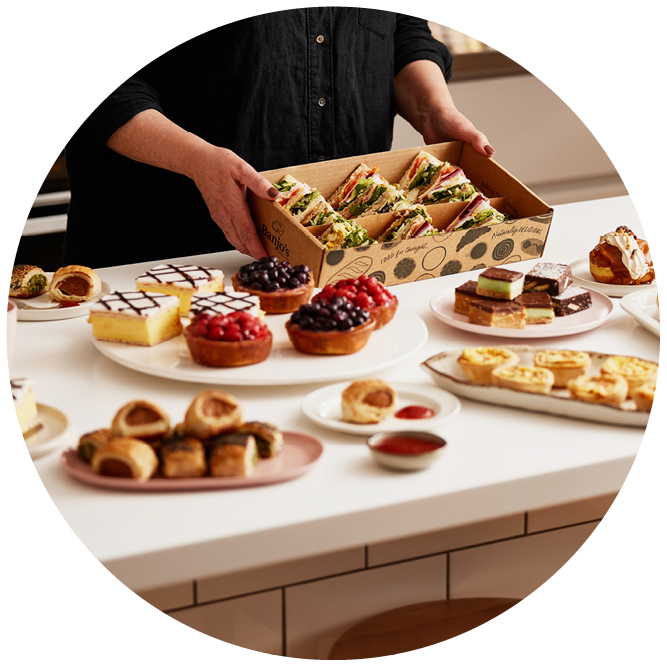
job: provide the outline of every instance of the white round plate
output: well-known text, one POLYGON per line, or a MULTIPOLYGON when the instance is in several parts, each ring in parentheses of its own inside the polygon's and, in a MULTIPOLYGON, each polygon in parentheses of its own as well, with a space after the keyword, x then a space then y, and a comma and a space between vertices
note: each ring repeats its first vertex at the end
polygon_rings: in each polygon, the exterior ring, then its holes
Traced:
POLYGON ((151 375, 183 381, 220 385, 244 385, 249 386, 288 385, 340 380, 371 374, 403 361, 424 345, 428 337, 426 325, 416 314, 399 307, 393 320, 380 330, 373 331, 367 345, 358 352, 350 355, 309 355, 298 352, 289 340, 284 324, 291 315, 267 315, 265 320, 273 334, 273 343, 269 359, 258 364, 233 368, 215 368, 198 365, 192 359, 183 336, 181 335, 152 347, 145 347, 93 340, 95 347, 108 358, 126 367, 151 375))
POLYGON ((523 329, 511 329, 492 327, 469 323, 467 317, 454 312, 455 289, 448 289, 433 296, 430 302, 431 309, 438 319, 455 328, 484 335, 493 337, 526 339, 560 337, 579 333, 593 329, 603 324, 611 315, 613 311, 613 302, 606 296, 590 288, 593 306, 581 312, 571 315, 555 317, 553 323, 528 325, 523 329))
POLYGON ((45 455, 61 447, 65 444, 68 437, 68 421, 65 415, 57 409, 43 404, 37 403, 38 417, 42 427, 34 433, 25 439, 26 445, 31 456, 31 458, 35 459, 45 455))
POLYGON ((302 411, 312 421, 327 428, 341 432, 365 435, 371 435, 378 432, 415 431, 424 431, 432 429, 455 417, 460 412, 461 406, 459 399, 452 394, 432 385, 427 385, 400 383, 391 383, 398 394, 397 411, 409 405, 418 405, 429 408, 435 413, 433 417, 426 419, 401 419, 391 416, 376 424, 355 424, 342 421, 341 396, 344 389, 349 385, 349 381, 323 387, 309 394, 302 402, 302 411))
POLYGON ((596 290, 610 297, 622 297, 629 294, 648 289, 654 288, 654 284, 640 285, 617 285, 601 283, 595 280, 590 272, 588 258, 583 258, 570 264, 574 284, 575 283, 586 288, 596 290))
POLYGON ((659 337, 660 335, 660 311, 656 303, 657 291, 657 287, 652 290, 643 290, 640 292, 627 295, 621 299, 620 305, 627 313, 634 317, 636 321, 652 333, 659 337))
MULTIPOLYGON (((110 287, 106 282, 101 281, 102 288, 100 293, 88 301, 80 303, 76 305, 63 308, 59 307, 58 303, 50 297, 48 292, 36 297, 28 299, 21 299, 12 297, 9 299, 18 305, 22 303, 31 307, 28 309, 23 309, 18 306, 17 311, 17 319, 20 321, 50 321, 68 319, 84 316, 88 314, 90 306, 94 303, 100 300, 102 296, 110 293, 110 287)), ((53 273, 46 273, 49 281, 53 278, 53 273)))

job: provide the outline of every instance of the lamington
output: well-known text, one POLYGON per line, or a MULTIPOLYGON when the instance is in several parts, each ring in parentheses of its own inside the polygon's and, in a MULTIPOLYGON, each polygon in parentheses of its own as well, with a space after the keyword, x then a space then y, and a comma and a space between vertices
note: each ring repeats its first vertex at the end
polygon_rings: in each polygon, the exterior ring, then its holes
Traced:
POLYGON ((563 264, 544 262, 540 262, 533 267, 525 276, 524 283, 524 292, 545 292, 550 295, 557 296, 572 284, 572 276, 570 266, 563 264))
POLYGON ((92 326, 93 334, 98 340, 118 342, 146 346, 152 346, 179 335, 182 329, 179 313, 180 300, 177 296, 158 293, 138 291, 115 291, 91 306, 88 321, 92 326))
POLYGON ((224 288, 224 276, 221 270, 194 265, 164 264, 157 266, 136 278, 135 283, 136 289, 141 291, 174 295, 180 298, 180 315, 184 317, 188 315, 192 295, 197 292, 222 292, 224 288))

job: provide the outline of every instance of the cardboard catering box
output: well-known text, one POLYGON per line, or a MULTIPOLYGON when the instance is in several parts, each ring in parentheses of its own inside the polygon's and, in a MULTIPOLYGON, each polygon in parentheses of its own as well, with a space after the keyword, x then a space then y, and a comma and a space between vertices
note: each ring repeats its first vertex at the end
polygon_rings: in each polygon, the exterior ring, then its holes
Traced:
MULTIPOLYGON (((292 265, 305 264, 313 270, 316 286, 321 287, 344 278, 355 278, 361 275, 373 275, 385 285, 399 284, 536 258, 542 256, 554 210, 533 193, 496 162, 479 154, 468 144, 457 141, 289 167, 263 172, 264 177, 275 183, 287 173, 319 190, 327 199, 360 163, 379 166, 379 173, 392 183, 397 183, 420 150, 426 150, 439 159, 460 166, 476 188, 489 198, 494 207, 512 217, 508 222, 395 242, 341 250, 327 250, 318 238, 326 228, 305 228, 296 222, 278 205, 250 194, 250 207, 259 235, 268 254, 289 261, 292 265)), ((438 229, 444 229, 465 206, 465 202, 429 205, 427 209, 438 229)), ((371 238, 377 238, 390 222, 392 213, 361 217, 355 221, 367 229, 371 238)))

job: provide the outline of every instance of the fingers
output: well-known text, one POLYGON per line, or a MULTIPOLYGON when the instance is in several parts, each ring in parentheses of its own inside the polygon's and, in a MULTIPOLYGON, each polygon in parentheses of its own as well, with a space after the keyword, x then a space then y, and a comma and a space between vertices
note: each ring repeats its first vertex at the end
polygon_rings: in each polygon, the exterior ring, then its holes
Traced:
POLYGON ((259 173, 246 162, 239 158, 240 162, 237 178, 241 184, 246 187, 259 197, 268 200, 274 200, 278 197, 279 193, 272 183, 259 173))

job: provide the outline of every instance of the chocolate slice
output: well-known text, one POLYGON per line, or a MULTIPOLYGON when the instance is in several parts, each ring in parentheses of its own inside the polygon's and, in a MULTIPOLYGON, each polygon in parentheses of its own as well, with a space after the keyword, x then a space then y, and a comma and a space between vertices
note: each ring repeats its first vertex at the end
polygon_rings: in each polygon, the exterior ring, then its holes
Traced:
POLYGON ((553 296, 557 296, 563 292, 572 282, 571 268, 568 265, 562 264, 543 262, 537 264, 526 274, 524 282, 524 292, 545 292, 553 296))
POLYGON ((590 292, 584 288, 573 284, 568 287, 564 292, 557 296, 553 296, 552 299, 556 316, 565 316, 578 313, 592 306, 592 300, 590 292))
POLYGON ((489 267, 482 273, 479 275, 492 280, 498 280, 512 283, 519 279, 524 275, 520 272, 496 267, 489 267))

